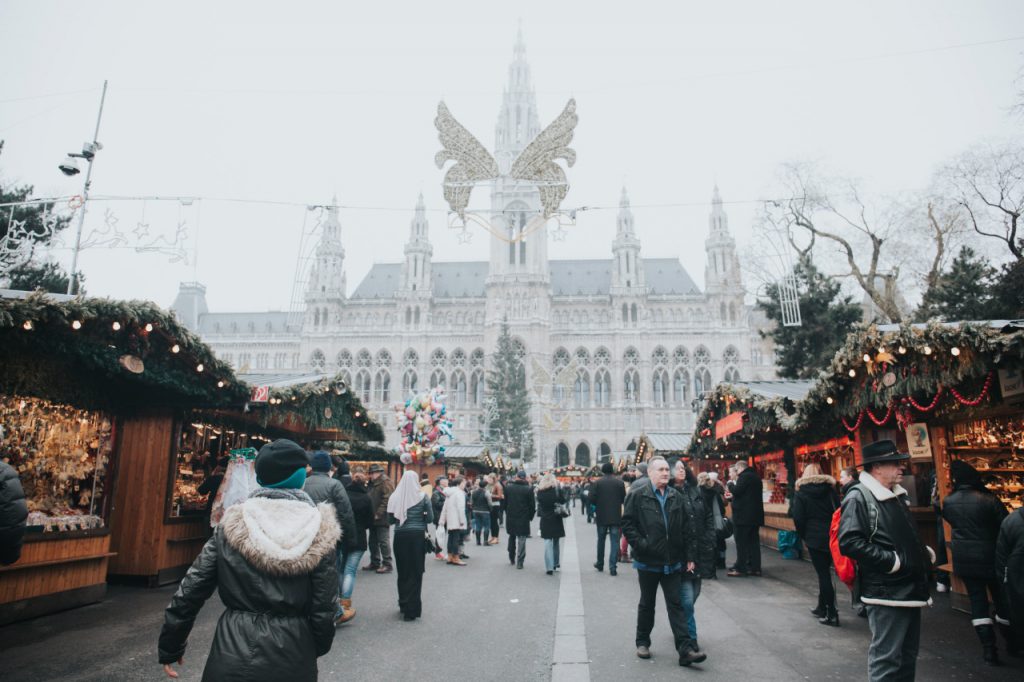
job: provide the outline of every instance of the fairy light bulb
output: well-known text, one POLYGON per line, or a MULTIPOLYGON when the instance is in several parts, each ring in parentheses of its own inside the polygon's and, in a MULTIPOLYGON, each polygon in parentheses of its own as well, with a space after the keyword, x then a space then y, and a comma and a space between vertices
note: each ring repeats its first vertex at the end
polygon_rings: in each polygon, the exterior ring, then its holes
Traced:
POLYGON ((154 328, 152 324, 151 323, 147 323, 144 328, 147 333, 148 333, 152 332, 154 328))
POLYGON ((954 346, 951 350, 951 354, 954 356, 959 356, 961 352, 959 348, 954 346))
POLYGON ((827 404, 831 405, 834 403, 834 399, 830 396, 826 398, 826 400, 827 404))
POLYGON ((925 345, 923 349, 923 353, 926 355, 931 355, 932 351, 932 349, 929 345, 925 345))
POLYGON ((33 324, 31 320, 26 320, 23 324, 22 326, 25 331, 31 331, 33 328, 33 324))
POLYGON ((906 346, 900 345, 898 348, 898 353, 902 355, 906 354, 907 350, 906 346))
POLYGON ((218 388, 222 388, 225 386, 225 382, 222 380, 221 380, 217 382, 217 386, 218 388))
POLYGON ((118 331, 121 329, 121 325, 119 321, 114 321, 111 326, 114 331, 118 331))
POLYGON ((171 348, 171 352, 175 354, 179 353, 180 351, 180 347, 178 344, 174 344, 171 348))
POLYGON ((851 368, 848 373, 848 375, 852 378, 856 376, 856 372, 855 370, 851 368))
POLYGON ((201 363, 197 365, 196 370, 197 372, 201 372, 200 373, 204 371, 204 365, 201 363))
POLYGON ((72 329, 78 331, 76 330, 80 330, 82 326, 82 322, 78 320, 74 320, 71 325, 72 329))
POLYGON ((866 363, 871 361, 871 358, 869 354, 865 353, 862 358, 866 363))

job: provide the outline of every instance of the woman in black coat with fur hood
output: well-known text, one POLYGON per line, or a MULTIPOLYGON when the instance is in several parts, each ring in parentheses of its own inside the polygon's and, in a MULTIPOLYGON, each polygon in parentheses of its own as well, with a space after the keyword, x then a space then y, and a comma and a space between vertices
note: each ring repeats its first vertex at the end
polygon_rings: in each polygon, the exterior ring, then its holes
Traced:
POLYGON ((834 478, 821 473, 817 464, 810 463, 805 466, 802 477, 795 482, 796 490, 790 510, 798 535, 806 545, 819 582, 818 605, 810 612, 819 618, 821 624, 839 626, 835 591, 831 577, 832 558, 829 546, 829 533, 832 517, 840 502, 834 478))

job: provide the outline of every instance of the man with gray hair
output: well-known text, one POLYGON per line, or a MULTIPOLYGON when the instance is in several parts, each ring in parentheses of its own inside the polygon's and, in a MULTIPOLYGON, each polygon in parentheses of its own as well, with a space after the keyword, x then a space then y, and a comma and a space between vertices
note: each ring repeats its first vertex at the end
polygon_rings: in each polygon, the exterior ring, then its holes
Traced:
POLYGON ((761 575, 761 557, 759 535, 759 527, 764 525, 764 510, 762 493, 763 485, 761 479, 755 470, 744 460, 738 460, 734 466, 737 472, 736 480, 732 493, 733 520, 737 557, 734 565, 726 574, 733 577, 761 575))
POLYGON ((685 515, 681 494, 668 485, 670 473, 668 464, 664 458, 654 457, 648 463, 648 477, 643 485, 630 491, 625 500, 622 522, 622 530, 633 550, 634 566, 637 572, 640 589, 635 640, 638 658, 650 658, 651 632, 654 626, 657 591, 660 584, 667 607, 669 620, 681 666, 686 666, 706 660, 706 655, 697 650, 696 644, 690 637, 680 598, 681 575, 683 570, 694 571, 698 554, 698 540, 693 526, 685 515))

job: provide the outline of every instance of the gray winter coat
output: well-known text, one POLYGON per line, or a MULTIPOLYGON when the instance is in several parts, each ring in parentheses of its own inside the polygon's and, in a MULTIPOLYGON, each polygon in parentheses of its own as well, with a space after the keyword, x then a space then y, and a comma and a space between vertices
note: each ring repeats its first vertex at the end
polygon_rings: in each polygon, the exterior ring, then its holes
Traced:
POLYGON ((358 548, 357 527, 353 509, 344 485, 339 481, 330 477, 327 473, 313 471, 307 478, 303 489, 312 499, 316 504, 325 503, 331 504, 336 510, 337 516, 342 532, 342 545, 347 552, 358 548))
POLYGON ((0 461, 0 565, 8 565, 17 561, 20 557, 26 526, 26 521, 28 512, 24 493, 16 470, 7 463, 0 461))
POLYGON ((275 682, 280 680, 316 682, 318 673, 316 659, 329 651, 333 641, 338 582, 335 564, 335 549, 340 533, 334 508, 325 504, 317 506, 302 491, 258 489, 246 502, 232 506, 185 576, 167 608, 158 646, 160 663, 175 663, 185 652, 188 636, 200 609, 216 588, 226 608, 217 624, 203 676, 203 682, 258 681, 275 682))

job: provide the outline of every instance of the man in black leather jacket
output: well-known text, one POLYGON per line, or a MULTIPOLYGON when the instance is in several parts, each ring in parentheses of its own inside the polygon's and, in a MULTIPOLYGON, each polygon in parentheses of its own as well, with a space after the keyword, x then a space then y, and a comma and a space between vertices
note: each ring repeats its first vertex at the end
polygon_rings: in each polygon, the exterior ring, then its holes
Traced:
POLYGON ((862 451, 864 471, 859 475, 859 484, 852 487, 843 499, 838 538, 841 554, 856 560, 861 600, 866 606, 872 637, 868 655, 869 680, 914 679, 920 636, 921 608, 931 604, 926 574, 932 562, 931 550, 922 544, 906 500, 907 493, 899 484, 907 454, 899 453, 894 441, 882 440, 865 446, 862 451))

